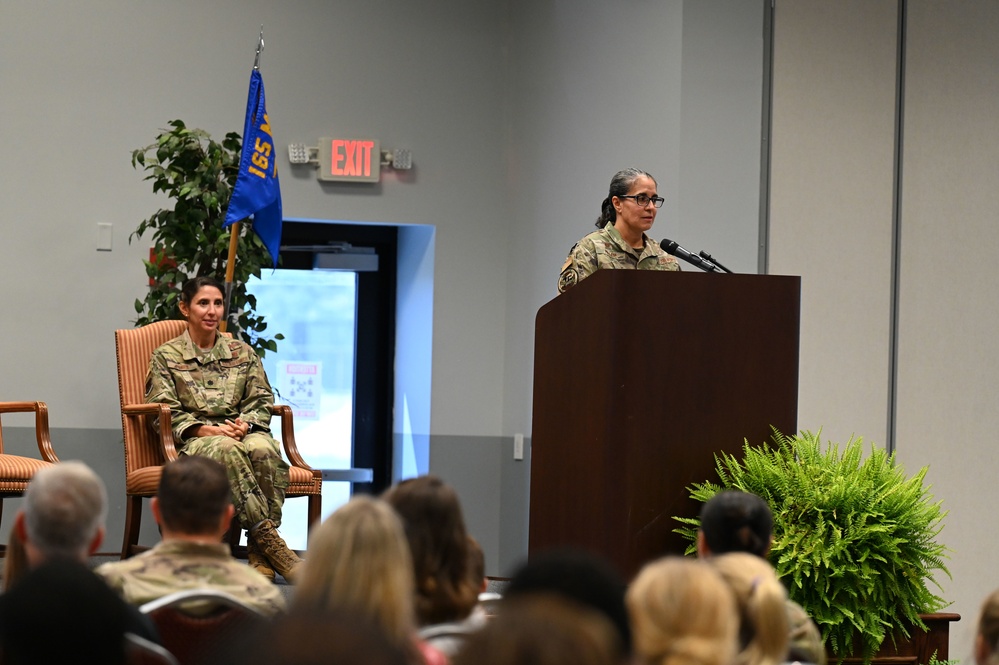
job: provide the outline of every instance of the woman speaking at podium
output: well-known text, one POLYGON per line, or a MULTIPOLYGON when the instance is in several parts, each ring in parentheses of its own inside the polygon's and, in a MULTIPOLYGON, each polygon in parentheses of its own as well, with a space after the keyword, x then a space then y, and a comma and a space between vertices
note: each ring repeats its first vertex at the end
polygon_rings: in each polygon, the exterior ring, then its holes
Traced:
POLYGON ((587 235, 573 246, 562 268, 558 282, 558 291, 562 293, 599 269, 629 269, 679 271, 680 267, 676 259, 664 251, 657 242, 645 235, 653 225, 658 209, 665 200, 657 194, 657 183, 651 175, 638 169, 628 168, 616 173, 611 180, 608 195, 601 204, 601 213, 596 222, 598 230, 587 235))

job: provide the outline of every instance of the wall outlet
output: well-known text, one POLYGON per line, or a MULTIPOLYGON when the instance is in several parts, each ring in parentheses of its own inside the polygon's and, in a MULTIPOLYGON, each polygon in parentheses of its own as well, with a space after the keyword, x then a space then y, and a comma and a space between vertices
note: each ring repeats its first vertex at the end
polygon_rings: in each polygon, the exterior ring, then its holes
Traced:
POLYGON ((524 460, 524 435, 520 433, 514 435, 514 451, 513 456, 514 460, 524 460))
POLYGON ((97 247, 97 251, 112 251, 112 237, 113 227, 111 223, 98 223, 97 226, 98 234, 97 247))

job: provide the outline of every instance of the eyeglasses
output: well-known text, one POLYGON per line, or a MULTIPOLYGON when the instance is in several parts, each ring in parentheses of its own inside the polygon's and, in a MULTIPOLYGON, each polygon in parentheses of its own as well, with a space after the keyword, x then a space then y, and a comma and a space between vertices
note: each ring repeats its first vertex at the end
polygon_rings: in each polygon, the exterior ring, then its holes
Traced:
POLYGON ((618 198, 625 199, 633 199, 641 207, 647 207, 651 201, 655 208, 660 208, 664 202, 664 198, 657 196, 650 197, 643 193, 636 195, 624 195, 618 196, 618 198))

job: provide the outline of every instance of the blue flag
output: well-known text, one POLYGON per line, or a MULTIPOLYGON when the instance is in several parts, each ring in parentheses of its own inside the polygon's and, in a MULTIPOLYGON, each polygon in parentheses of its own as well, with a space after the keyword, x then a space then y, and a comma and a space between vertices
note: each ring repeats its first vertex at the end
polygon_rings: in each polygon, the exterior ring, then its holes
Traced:
POLYGON ((241 157, 237 180, 228 206, 223 228, 253 215, 252 227, 268 249, 275 267, 277 263, 283 217, 279 182, 277 174, 277 162, 266 105, 262 76, 255 68, 251 74, 243 137, 241 157))

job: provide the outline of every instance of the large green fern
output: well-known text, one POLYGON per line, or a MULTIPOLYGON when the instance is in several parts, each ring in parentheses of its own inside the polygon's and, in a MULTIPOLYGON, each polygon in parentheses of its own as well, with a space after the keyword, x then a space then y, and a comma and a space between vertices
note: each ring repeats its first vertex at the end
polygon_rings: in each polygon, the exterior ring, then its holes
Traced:
MULTIPOLYGON (((888 453, 873 446, 865 458, 861 438, 852 438, 843 446, 820 443, 820 434, 805 432, 792 438, 775 431, 772 446, 752 447, 746 442, 742 459, 726 454, 715 457, 720 484, 707 482, 688 488, 693 499, 704 502, 723 489, 736 489, 757 494, 768 502, 774 514, 774 539, 770 558, 793 600, 799 603, 818 625, 831 652, 841 658, 853 654, 856 643, 866 659, 897 632, 907 636, 909 626, 924 627, 918 615, 938 611, 948 604, 929 587, 940 588, 933 575, 939 571, 950 576, 944 562, 948 549, 937 541, 945 512, 924 487, 925 467, 909 479, 888 453)), ((684 525, 675 531, 693 541, 687 552, 694 552, 699 519, 675 518, 684 525)))

